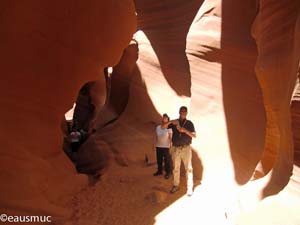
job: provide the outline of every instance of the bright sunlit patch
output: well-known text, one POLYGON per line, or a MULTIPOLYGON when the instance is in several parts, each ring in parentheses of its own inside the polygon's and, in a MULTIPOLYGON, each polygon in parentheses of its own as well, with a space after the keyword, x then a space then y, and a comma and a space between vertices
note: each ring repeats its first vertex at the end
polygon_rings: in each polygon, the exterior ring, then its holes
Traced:
POLYGON ((113 70, 113 67, 108 67, 108 74, 112 74, 113 70))
POLYGON ((68 121, 72 121, 75 107, 76 105, 76 103, 74 103, 72 108, 70 110, 65 113, 65 120, 68 121))
POLYGON ((184 224, 193 225, 200 225, 198 224, 207 225, 215 224, 222 225, 229 225, 229 221, 226 219, 225 215, 224 192, 220 193, 220 187, 215 187, 211 186, 201 185, 196 188, 192 197, 183 196, 156 216, 155 219, 156 220, 155 225, 180 225, 184 224))

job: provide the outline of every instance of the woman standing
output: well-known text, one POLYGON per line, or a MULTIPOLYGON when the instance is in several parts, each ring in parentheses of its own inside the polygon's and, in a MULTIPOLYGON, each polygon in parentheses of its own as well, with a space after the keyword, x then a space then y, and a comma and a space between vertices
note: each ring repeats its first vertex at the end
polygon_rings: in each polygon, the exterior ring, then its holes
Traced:
POLYGON ((156 127, 156 136, 155 134, 156 140, 156 147, 157 167, 158 165, 157 170, 153 175, 154 176, 162 175, 163 173, 163 161, 164 163, 165 175, 165 179, 169 179, 171 170, 170 161, 170 155, 169 150, 171 146, 172 133, 172 129, 168 129, 169 120, 169 116, 167 114, 163 114, 161 124, 156 127))

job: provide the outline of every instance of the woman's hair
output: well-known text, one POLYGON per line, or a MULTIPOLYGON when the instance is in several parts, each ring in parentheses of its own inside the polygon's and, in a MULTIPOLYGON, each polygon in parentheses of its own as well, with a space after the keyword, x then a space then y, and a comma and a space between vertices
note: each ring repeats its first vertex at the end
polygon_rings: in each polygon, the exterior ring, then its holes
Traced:
POLYGON ((170 120, 169 116, 165 113, 164 112, 163 117, 165 117, 169 120, 168 121, 170 120))

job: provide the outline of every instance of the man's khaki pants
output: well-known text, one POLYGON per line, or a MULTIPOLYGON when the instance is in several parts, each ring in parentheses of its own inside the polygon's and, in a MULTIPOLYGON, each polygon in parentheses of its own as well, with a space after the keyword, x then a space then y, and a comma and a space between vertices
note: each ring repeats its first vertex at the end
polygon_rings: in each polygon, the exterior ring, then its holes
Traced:
POLYGON ((192 153, 191 146, 189 145, 184 145, 186 146, 181 146, 179 147, 173 146, 172 149, 173 162, 174 166, 173 173, 173 185, 175 186, 179 186, 180 180, 180 170, 181 160, 183 161, 186 172, 187 182, 187 188, 188 190, 192 190, 193 188, 193 177, 192 158, 192 153))

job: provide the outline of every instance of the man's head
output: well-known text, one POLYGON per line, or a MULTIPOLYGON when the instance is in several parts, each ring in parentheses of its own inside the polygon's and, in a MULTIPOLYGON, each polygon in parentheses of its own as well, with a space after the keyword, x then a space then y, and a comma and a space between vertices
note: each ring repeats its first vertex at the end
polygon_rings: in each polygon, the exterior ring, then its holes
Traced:
POLYGON ((185 106, 181 106, 179 110, 180 119, 186 119, 187 113, 187 107, 185 106))

